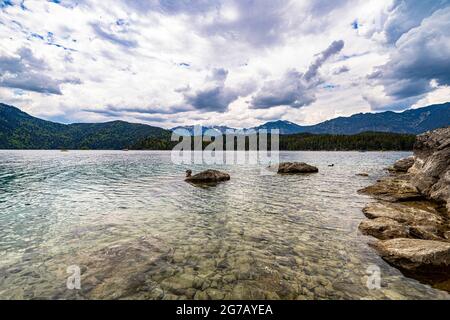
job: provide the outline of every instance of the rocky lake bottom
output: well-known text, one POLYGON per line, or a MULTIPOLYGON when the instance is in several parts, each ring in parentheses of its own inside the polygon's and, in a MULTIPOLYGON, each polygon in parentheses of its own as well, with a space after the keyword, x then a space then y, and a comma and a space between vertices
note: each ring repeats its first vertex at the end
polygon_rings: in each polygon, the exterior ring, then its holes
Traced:
POLYGON ((362 235, 357 226, 365 219, 362 209, 373 199, 356 191, 373 183, 383 175, 383 168, 411 154, 403 152, 282 152, 280 161, 302 161, 318 166, 320 173, 300 176, 262 175, 258 165, 229 165, 217 166, 172 164, 169 152, 69 151, 0 151, 0 299, 33 299, 450 299, 448 293, 407 277, 381 259, 369 244, 375 239, 362 235), (231 180, 215 186, 197 187, 183 181, 186 168, 197 172, 208 168, 224 170, 231 175, 231 180), (79 266, 81 273, 81 290, 69 290, 66 286, 69 266, 79 266), (380 274, 380 287, 376 288, 367 285, 375 269, 380 274), (368 177, 356 175, 367 172, 368 177))

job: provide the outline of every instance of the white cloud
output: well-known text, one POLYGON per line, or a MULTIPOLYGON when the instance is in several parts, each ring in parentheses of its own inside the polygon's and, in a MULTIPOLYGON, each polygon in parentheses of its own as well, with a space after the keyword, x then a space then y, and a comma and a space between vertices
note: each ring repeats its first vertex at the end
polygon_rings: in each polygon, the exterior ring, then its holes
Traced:
POLYGON ((375 68, 373 73, 368 77, 375 86, 381 86, 384 90, 378 93, 377 97, 367 97, 374 109, 404 109, 414 104, 419 100, 428 100, 432 95, 433 91, 450 85, 450 7, 435 11, 431 16, 426 18, 416 27, 411 29, 400 36, 391 52, 387 62, 375 68))
MULTIPOLYGON (((374 83, 365 77, 381 65, 393 66, 399 55, 409 53, 410 42, 430 40, 428 48, 444 52, 449 42, 440 42, 434 37, 438 32, 428 18, 447 6, 448 1, 440 0, 419 10, 392 0, 350 0, 328 1, 284 0, 279 1, 221 0, 179 1, 148 0, 125 1, 61 0, 59 4, 47 1, 25 0, 0 8, 0 101, 19 106, 34 115, 68 122, 122 119, 167 127, 198 122, 229 125, 235 127, 256 125, 267 119, 281 118, 306 124, 322 121, 338 115, 348 115, 356 112, 399 107, 397 99, 391 97, 402 82, 389 85, 385 82, 374 83), (261 110, 250 109, 254 96, 271 97, 273 101, 291 100, 287 104, 301 109, 284 106, 261 110), (321 62, 317 55, 337 39, 342 39, 346 46, 337 59, 331 59, 321 62), (299 76, 298 70, 316 72, 320 66, 320 81, 314 85, 299 76), (222 78, 211 78, 212 70, 227 70, 222 78), (28 50, 39 64, 20 55, 21 50, 28 50), (10 70, 14 65, 27 67, 14 73, 10 70), (419 27, 426 24, 430 28, 427 33, 419 27), (314 61, 319 61, 317 68, 312 68, 314 61)), ((438 81, 438 88, 424 86, 419 99, 429 102, 445 99, 444 83, 440 77, 432 77, 438 81)), ((442 24, 445 16, 436 18, 442 24)), ((389 74, 386 79, 395 78, 389 74)))

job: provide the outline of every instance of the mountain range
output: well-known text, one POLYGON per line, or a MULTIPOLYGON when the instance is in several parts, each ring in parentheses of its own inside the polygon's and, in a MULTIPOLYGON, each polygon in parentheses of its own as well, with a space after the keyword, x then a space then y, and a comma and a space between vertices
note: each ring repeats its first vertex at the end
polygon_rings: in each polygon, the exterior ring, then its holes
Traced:
POLYGON ((115 121, 103 123, 93 123, 61 124, 40 119, 32 116, 12 106, 0 104, 0 149, 118 149, 122 149, 144 138, 155 137, 162 139, 170 139, 171 132, 161 128, 140 124, 135 124, 122 121, 115 121))
MULTIPOLYGON (((378 113, 362 113, 353 115, 349 117, 340 117, 320 123, 316 125, 306 126, 302 126, 292 122, 283 120, 268 122, 262 125, 256 127, 238 130, 242 132, 246 132, 250 130, 256 130, 265 129, 267 130, 276 129, 280 130, 280 134, 296 134, 301 133, 324 134, 335 134, 352 135, 364 132, 385 132, 411 134, 418 134, 441 127, 445 127, 450 125, 450 102, 444 104, 434 105, 422 108, 414 109, 410 109, 400 113, 390 111, 378 113)), ((204 126, 203 133, 210 129, 224 133, 228 130, 237 130, 232 128, 223 126, 204 126)), ((194 126, 174 127, 172 130, 179 129, 184 129, 192 135, 194 126)))
MULTIPOLYGON (((166 148, 169 144, 172 131, 157 127, 147 125, 117 121, 102 123, 86 123, 62 124, 40 119, 32 116, 15 107, 0 103, 0 149, 119 149, 129 148, 145 140, 155 147, 166 148)), ((279 129, 282 135, 293 135, 301 133, 352 135, 364 132, 385 132, 411 134, 418 134, 441 127, 450 126, 450 102, 418 109, 411 109, 400 113, 390 112, 358 114, 348 117, 341 117, 311 126, 303 126, 287 121, 279 121, 269 122, 257 127, 239 130, 246 133, 250 129, 279 129)), ((204 127, 203 132, 208 129, 212 129, 222 133, 231 128, 224 126, 217 126, 213 127, 204 127)), ((177 128, 183 129, 192 134, 193 126, 177 128)))

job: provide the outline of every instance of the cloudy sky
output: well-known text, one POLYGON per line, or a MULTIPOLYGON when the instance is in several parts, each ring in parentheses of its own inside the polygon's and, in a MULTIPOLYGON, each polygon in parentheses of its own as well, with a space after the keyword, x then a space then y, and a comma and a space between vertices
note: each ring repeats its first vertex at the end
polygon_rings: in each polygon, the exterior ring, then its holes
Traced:
POLYGON ((109 121, 119 119, 150 124, 169 128, 185 124, 204 124, 249 127, 271 120, 283 119, 303 124, 313 124, 332 118, 362 112, 400 111, 409 108, 450 101, 450 0, 223 0, 0 0, 0 101, 17 106, 35 116, 64 123, 109 121))

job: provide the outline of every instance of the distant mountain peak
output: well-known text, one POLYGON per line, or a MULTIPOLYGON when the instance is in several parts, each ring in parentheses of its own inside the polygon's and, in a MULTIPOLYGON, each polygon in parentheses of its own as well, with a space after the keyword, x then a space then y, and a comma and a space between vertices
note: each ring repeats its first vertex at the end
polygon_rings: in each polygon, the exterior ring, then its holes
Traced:
MULTIPOLYGON (((12 149, 16 148, 29 149, 87 148, 98 149, 120 149, 125 148, 144 138, 165 138, 170 137, 171 131, 143 124, 134 124, 119 120, 105 123, 82 123, 66 125, 36 118, 12 106, 0 102, 0 149, 12 149)), ((410 109, 399 113, 390 111, 378 113, 360 113, 347 117, 340 117, 310 126, 302 126, 287 120, 275 120, 253 128, 245 129, 236 129, 223 125, 204 126, 202 130, 203 134, 209 130, 225 133, 229 130, 236 130, 242 134, 249 130, 276 129, 283 135, 303 133, 320 134, 352 135, 364 132, 381 132, 418 134, 438 128, 450 126, 450 102, 443 104, 414 109, 410 109)), ((172 129, 186 129, 190 135, 193 131, 193 126, 183 126, 172 129)))
MULTIPOLYGON (((250 130, 259 130, 263 129, 267 130, 278 129, 281 134, 294 134, 301 133, 324 134, 342 134, 347 135, 352 134, 356 134, 368 131, 375 132, 386 132, 401 133, 418 134, 423 132, 450 125, 450 102, 442 104, 428 106, 423 108, 411 109, 401 112, 386 111, 379 113, 358 113, 348 117, 340 117, 322 122, 316 125, 302 126, 287 120, 273 120, 252 128, 240 129, 241 133, 250 130)), ((204 126, 204 132, 213 127, 223 133, 227 130, 223 128, 234 129, 224 126, 204 126)), ((192 126, 180 127, 187 129, 192 128, 192 126)))
POLYGON ((194 135, 194 131, 196 127, 199 128, 201 127, 202 131, 202 135, 204 135, 208 133, 208 131, 212 131, 211 130, 224 134, 228 131, 233 131, 238 130, 224 125, 223 125, 201 126, 203 125, 190 125, 186 126, 179 126, 171 129, 171 131, 176 132, 177 130, 179 134, 183 135, 183 132, 180 130, 186 131, 190 134, 188 135, 194 135))

